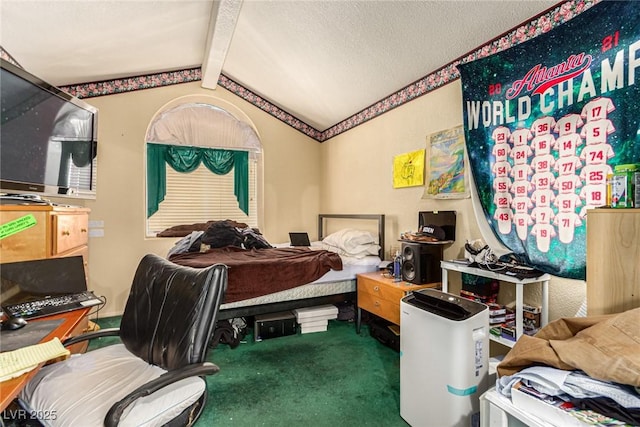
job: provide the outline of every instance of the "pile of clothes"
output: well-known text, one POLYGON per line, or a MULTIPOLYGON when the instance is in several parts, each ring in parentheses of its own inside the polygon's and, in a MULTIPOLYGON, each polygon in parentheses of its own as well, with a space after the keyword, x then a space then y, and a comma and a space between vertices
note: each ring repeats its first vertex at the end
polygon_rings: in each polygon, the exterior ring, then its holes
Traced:
POLYGON ((172 247, 167 256, 189 252, 203 252, 212 248, 219 248, 231 246, 247 249, 264 249, 272 247, 257 228, 250 227, 246 224, 227 219, 219 221, 211 221, 204 223, 193 224, 190 226, 183 226, 173 227, 158 234, 159 237, 172 236, 178 233, 185 236, 172 247))
POLYGON ((632 425, 640 425, 640 307, 617 314, 559 319, 546 325, 534 337, 523 335, 498 366, 497 391, 510 398, 513 387, 519 382, 545 395, 557 397, 579 408, 592 410, 598 413, 632 425))

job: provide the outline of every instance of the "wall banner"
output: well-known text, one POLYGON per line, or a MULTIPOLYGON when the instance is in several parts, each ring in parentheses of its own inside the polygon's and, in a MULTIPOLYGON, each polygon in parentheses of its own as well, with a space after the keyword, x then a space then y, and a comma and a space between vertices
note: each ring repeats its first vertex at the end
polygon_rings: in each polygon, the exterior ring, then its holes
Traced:
POLYGON ((542 270, 561 277, 584 279, 586 267, 586 210, 606 204, 606 179, 616 165, 640 162, 640 1, 603 1, 549 32, 497 54, 459 66, 462 81, 465 136, 470 166, 485 216, 500 241, 526 262, 542 270))

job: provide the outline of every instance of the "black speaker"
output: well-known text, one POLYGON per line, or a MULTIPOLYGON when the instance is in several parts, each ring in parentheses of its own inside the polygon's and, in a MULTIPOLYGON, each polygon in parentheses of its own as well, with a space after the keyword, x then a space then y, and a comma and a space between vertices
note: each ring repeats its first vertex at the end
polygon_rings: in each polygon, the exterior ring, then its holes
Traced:
POLYGON ((440 264, 443 254, 443 245, 411 242, 402 242, 402 249, 403 262, 402 267, 402 277, 404 281, 416 284, 423 284, 437 282, 441 282, 441 269, 440 264))

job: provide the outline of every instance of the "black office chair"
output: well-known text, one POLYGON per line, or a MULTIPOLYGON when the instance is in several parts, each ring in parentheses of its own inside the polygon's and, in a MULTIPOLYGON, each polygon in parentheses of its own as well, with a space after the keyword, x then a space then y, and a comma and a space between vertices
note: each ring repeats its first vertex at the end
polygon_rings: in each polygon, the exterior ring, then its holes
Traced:
POLYGON ((118 335, 123 343, 106 346, 44 367, 28 384, 19 397, 20 404, 31 413, 39 416, 50 426, 73 426, 160 425, 181 426, 193 424, 201 413, 206 401, 207 391, 204 376, 217 373, 219 369, 216 365, 205 361, 209 340, 213 333, 219 308, 227 287, 227 266, 217 265, 202 269, 179 266, 155 255, 146 255, 138 266, 119 328, 98 331, 71 338, 65 346, 92 338, 118 335))

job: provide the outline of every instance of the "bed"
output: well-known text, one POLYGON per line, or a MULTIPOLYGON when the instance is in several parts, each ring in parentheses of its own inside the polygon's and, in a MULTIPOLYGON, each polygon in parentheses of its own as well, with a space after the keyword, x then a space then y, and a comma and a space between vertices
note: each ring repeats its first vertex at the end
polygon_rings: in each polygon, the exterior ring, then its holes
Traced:
POLYGON ((233 248, 225 248, 200 254, 196 253, 172 255, 168 258, 177 264, 201 267, 220 261, 230 266, 228 297, 220 309, 219 320, 251 316, 325 304, 332 304, 348 301, 356 301, 356 274, 377 270, 384 253, 384 242, 385 218, 383 214, 319 214, 318 219, 318 242, 312 242, 312 250, 286 247, 278 247, 271 249, 244 250, 233 248), (377 254, 371 254, 358 258, 350 257, 340 251, 327 251, 327 242, 332 238, 344 231, 359 229, 376 235, 379 248, 377 254), (271 278, 272 285, 262 288, 260 278, 271 278), (273 286, 283 288, 272 292, 266 288, 273 286), (313 272, 306 271, 308 265, 312 265, 313 272), (292 278, 290 272, 295 270, 297 277, 292 278), (252 259, 245 263, 244 256, 252 259), (291 269, 289 263, 297 265, 291 269), (310 276, 315 280, 307 280, 310 276))

